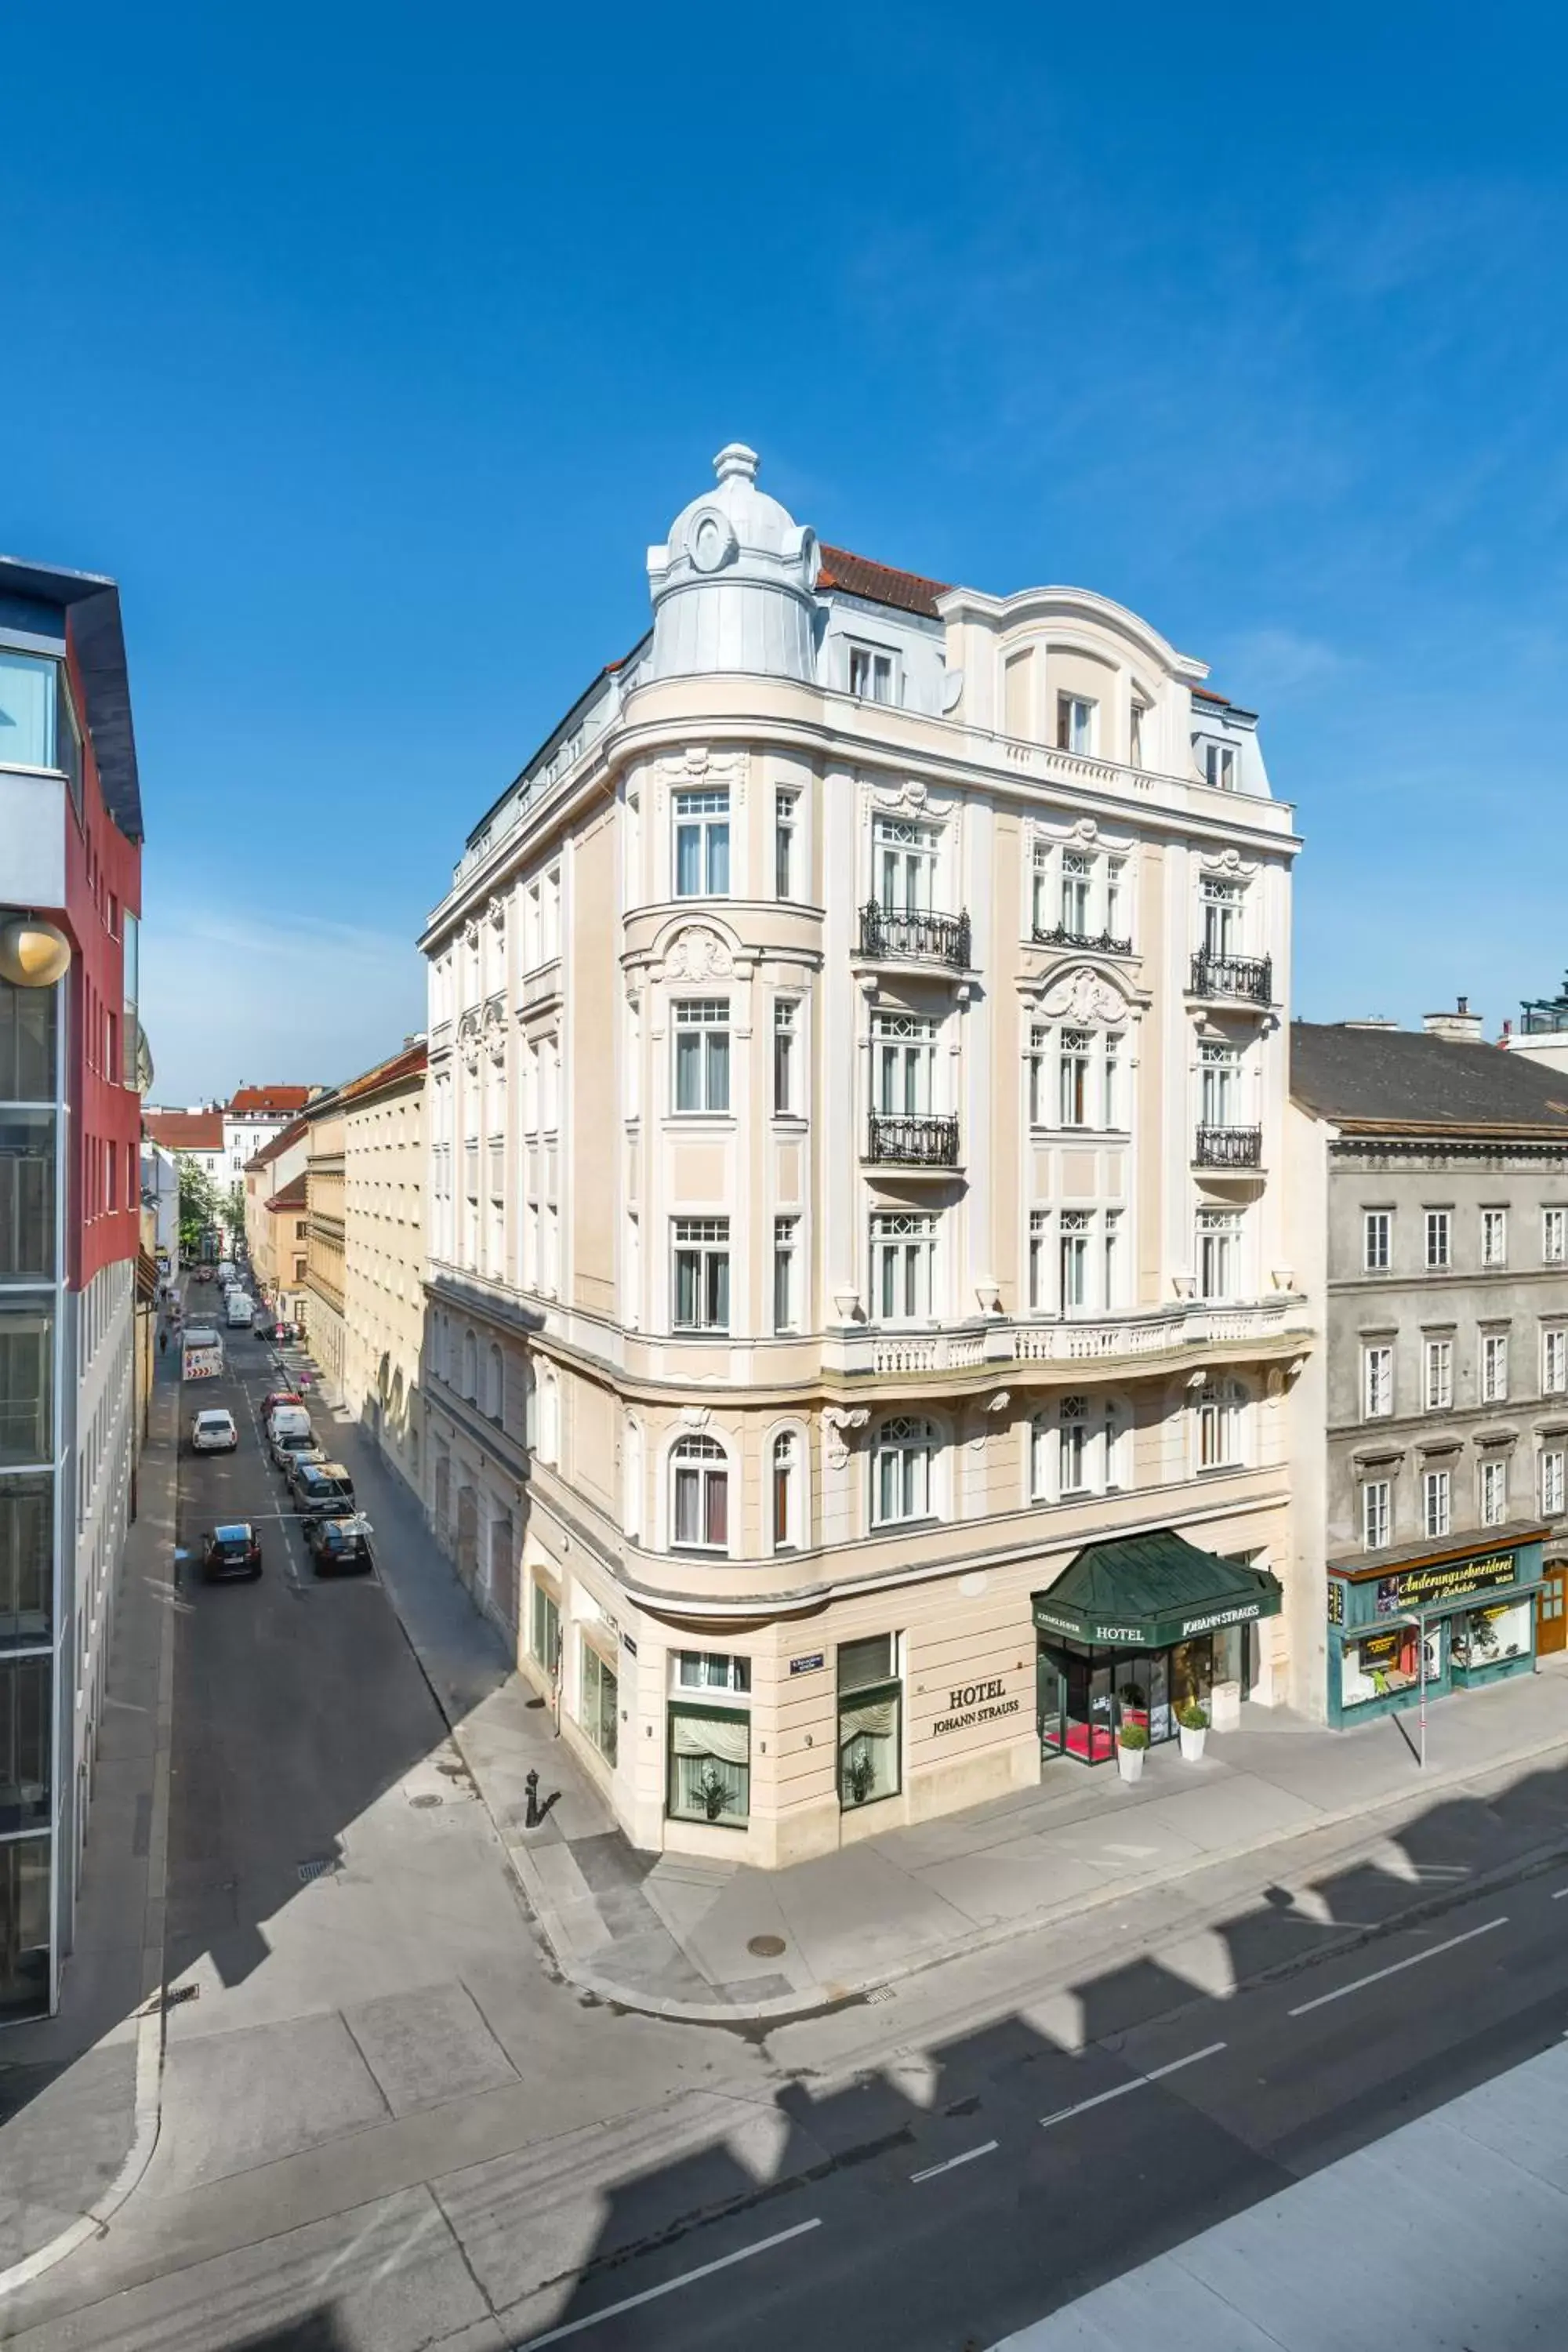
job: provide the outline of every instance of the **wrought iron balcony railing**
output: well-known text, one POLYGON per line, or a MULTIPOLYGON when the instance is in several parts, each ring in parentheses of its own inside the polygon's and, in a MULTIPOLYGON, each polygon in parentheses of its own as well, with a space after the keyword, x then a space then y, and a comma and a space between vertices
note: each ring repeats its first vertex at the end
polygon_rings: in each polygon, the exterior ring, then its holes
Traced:
POLYGON ((1262 1164, 1262 1129, 1258 1127, 1225 1126, 1221 1127, 1200 1127, 1196 1132, 1194 1165, 1214 1168, 1256 1168, 1262 1164))
POLYGON ((1230 997, 1266 1005, 1272 1002, 1272 959, 1215 955, 1201 950, 1192 959, 1192 993, 1206 997, 1230 997))
POLYGON ((888 1115, 873 1113, 869 1118, 867 1157, 870 1162, 910 1166, 957 1167, 959 1155, 959 1124, 956 1116, 888 1115))
POLYGON ((1097 934, 1078 931, 1064 925, 1045 928, 1036 925, 1033 929, 1034 942, 1044 946, 1096 951, 1113 956, 1127 956, 1132 953, 1132 940, 1106 932, 1097 934))
POLYGON ((860 909, 860 954, 867 957, 940 962, 960 971, 969 968, 971 959, 971 924, 967 913, 950 915, 928 911, 889 908, 872 899, 860 909))

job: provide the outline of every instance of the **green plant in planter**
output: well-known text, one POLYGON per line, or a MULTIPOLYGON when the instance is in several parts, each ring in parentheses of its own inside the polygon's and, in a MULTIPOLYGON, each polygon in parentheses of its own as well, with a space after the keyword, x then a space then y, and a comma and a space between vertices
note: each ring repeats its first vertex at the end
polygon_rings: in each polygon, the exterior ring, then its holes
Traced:
POLYGON ((1121 1727, 1118 1736, 1120 1746, 1131 1751, 1146 1749, 1150 1744, 1149 1732, 1143 1725, 1127 1722, 1121 1727))
POLYGON ((872 1791, 876 1777, 875 1762, 867 1748, 860 1747, 850 1755, 845 1769, 845 1782, 851 1800, 857 1805, 864 1803, 872 1791))
POLYGON ((1193 1732, 1206 1731, 1210 1721, 1208 1711, 1200 1704, 1190 1700, 1177 1710, 1177 1720, 1180 1727, 1193 1732))
POLYGON ((709 1821, 716 1821, 729 1808, 730 1793, 724 1776, 710 1759, 704 1768, 698 1783, 698 1793, 709 1821))

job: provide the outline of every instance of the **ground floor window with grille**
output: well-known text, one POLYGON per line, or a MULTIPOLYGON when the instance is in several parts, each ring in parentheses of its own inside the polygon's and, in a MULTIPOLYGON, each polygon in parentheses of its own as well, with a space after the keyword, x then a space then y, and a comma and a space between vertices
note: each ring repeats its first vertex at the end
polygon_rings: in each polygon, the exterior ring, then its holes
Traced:
POLYGON ((616 1762, 618 1732, 618 1679, 615 1669, 584 1637, 582 1648, 582 1678, 579 1717, 581 1727, 610 1765, 616 1762))
POLYGON ((748 1714, 673 1698, 668 1709, 668 1814, 672 1819, 707 1822, 724 1826, 743 1826, 749 1818, 751 1727, 748 1714))
POLYGON ((530 1651, 534 1659, 552 1676, 559 1666, 561 1645, 560 1612, 557 1601, 545 1586, 536 1579, 532 1581, 530 1622, 530 1651))
POLYGON ((899 1793, 901 1784, 902 1685, 900 1673, 898 1635, 887 1634, 839 1645, 837 1655, 837 1745, 840 1802, 846 1810, 899 1793))

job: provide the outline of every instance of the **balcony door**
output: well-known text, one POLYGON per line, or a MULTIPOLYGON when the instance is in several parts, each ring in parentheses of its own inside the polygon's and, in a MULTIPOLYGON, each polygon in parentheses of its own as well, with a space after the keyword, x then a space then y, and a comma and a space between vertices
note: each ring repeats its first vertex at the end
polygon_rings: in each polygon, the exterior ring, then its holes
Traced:
POLYGON ((935 828, 906 820, 882 817, 876 818, 874 842, 877 897, 883 912, 890 914, 922 914, 931 912, 934 904, 934 887, 938 836, 935 828))

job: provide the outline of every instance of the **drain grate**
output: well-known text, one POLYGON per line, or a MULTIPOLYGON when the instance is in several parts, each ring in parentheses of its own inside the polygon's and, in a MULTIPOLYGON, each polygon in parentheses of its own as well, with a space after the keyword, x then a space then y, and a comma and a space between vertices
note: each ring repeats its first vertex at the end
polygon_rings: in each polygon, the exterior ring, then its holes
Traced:
POLYGON ((168 2009, 199 1999, 200 1986, 195 1982, 178 1986, 164 1992, 163 2008, 168 2009))
POLYGON ((766 1933, 754 1936, 748 1939, 747 1949, 752 1956, 762 1958, 776 1958, 782 1956, 787 1948, 785 1938, 775 1934, 766 1933))
POLYGON ((323 1858, 317 1858, 302 1862, 298 1866, 298 1877, 301 1885, 336 1872, 340 1866, 339 1857, 330 1856, 323 1858))
POLYGON ((895 1998, 894 1987, 885 1984, 875 1988, 866 1994, 865 1999, 868 2005, 887 2003, 895 1998))

